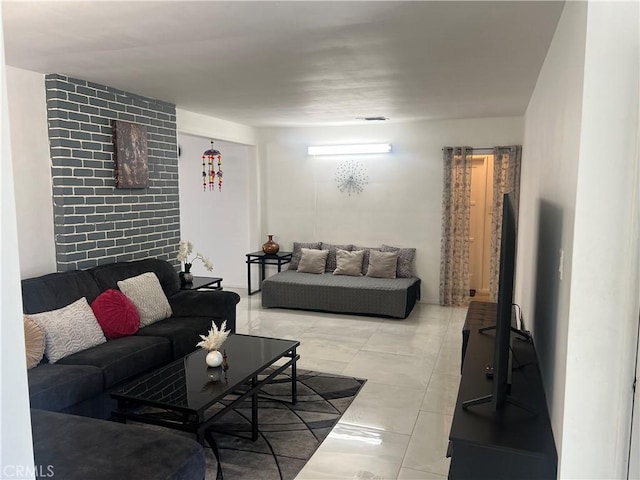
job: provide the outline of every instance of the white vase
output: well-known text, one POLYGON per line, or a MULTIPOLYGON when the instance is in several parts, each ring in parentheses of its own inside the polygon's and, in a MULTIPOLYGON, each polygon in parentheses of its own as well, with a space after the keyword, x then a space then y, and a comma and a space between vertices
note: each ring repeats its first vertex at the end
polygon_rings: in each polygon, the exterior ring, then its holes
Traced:
POLYGON ((221 365, 223 361, 223 357, 221 353, 216 350, 212 350, 214 351, 209 351, 206 356, 206 362, 209 367, 217 367, 221 365))

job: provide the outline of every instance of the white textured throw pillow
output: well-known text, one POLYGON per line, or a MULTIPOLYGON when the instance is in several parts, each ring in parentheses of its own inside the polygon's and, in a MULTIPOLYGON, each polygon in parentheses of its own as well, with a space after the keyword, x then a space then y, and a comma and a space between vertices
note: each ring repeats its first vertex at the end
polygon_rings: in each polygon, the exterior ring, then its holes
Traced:
POLYGON ((324 273, 327 259, 329 252, 328 250, 319 250, 303 248, 301 250, 301 256, 297 270, 298 272, 307 273, 320 274, 324 273))
POLYGON ((396 278, 396 272, 398 257, 398 252, 382 252, 371 250, 370 254, 369 265, 366 276, 370 277, 385 278, 396 278))
POLYGON ((363 261, 365 252, 363 250, 355 251, 347 251, 338 249, 336 253, 336 262, 337 266, 333 273, 334 275, 338 275, 361 276, 363 261))
POLYGON ((106 342, 106 339, 96 319, 94 314, 85 297, 82 298, 73 303, 60 309, 26 316, 45 331, 45 355, 51 364, 67 356, 106 342))
POLYGON ((142 328, 155 322, 169 317, 173 314, 167 298, 155 273, 151 272, 146 273, 117 282, 118 287, 135 306, 139 313, 140 317, 140 327, 142 328))

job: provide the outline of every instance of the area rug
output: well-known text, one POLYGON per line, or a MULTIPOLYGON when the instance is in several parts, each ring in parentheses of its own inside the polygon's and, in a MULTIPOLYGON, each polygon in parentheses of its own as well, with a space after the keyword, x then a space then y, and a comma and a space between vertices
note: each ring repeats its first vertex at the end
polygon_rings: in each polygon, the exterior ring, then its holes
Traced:
POLYGON ((297 373, 297 404, 291 405, 291 378, 287 369, 261 390, 271 398, 259 398, 259 438, 254 443, 251 439, 251 405, 250 398, 241 403, 232 411, 222 416, 214 425, 207 436, 210 444, 205 449, 207 464, 206 480, 293 480, 329 433, 355 398, 367 380, 299 369, 297 373))

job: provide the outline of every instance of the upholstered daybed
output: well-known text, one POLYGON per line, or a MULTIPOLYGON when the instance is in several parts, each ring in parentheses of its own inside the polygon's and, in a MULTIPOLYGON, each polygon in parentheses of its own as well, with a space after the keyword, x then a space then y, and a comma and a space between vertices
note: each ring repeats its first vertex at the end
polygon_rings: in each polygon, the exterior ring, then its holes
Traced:
MULTIPOLYGON (((262 284, 262 306, 378 316, 405 318, 409 315, 420 296, 420 279, 412 275, 411 263, 415 254, 415 249, 401 249, 384 245, 380 248, 368 248, 349 245, 331 245, 319 242, 305 244, 296 242, 293 249, 294 253, 290 268, 265 279, 262 284), (372 251, 385 253, 396 252, 398 257, 393 278, 383 278, 373 275, 369 263, 372 251), (309 273, 299 267, 304 249, 327 250, 326 265, 322 272, 309 273), (340 255, 339 250, 350 252, 364 251, 360 273, 344 274, 336 274, 340 269, 340 255)), ((388 255, 391 262, 393 255, 388 255)))

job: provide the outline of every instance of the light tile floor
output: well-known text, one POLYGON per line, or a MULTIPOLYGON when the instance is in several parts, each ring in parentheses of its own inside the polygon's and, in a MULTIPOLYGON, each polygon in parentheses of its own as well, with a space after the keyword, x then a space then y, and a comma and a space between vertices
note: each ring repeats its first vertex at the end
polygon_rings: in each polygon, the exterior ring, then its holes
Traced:
POLYGON ((447 475, 450 461, 445 457, 450 426, 460 378, 461 330, 467 310, 418 303, 408 319, 400 320, 276 309, 262 309, 260 294, 249 296, 237 289, 242 298, 237 308, 237 332, 251 334, 301 340, 299 368, 361 377, 369 380, 332 432, 297 476, 297 480, 336 479, 444 479, 447 475))

